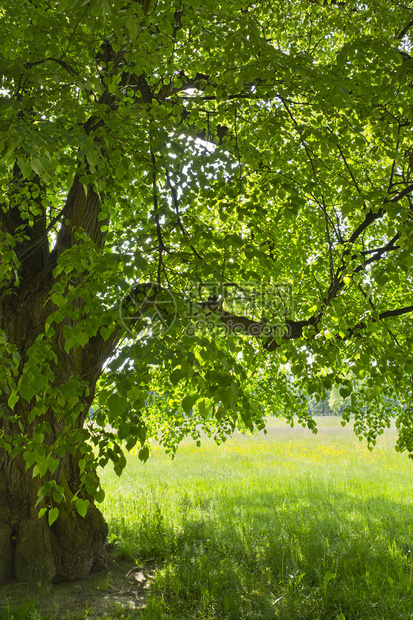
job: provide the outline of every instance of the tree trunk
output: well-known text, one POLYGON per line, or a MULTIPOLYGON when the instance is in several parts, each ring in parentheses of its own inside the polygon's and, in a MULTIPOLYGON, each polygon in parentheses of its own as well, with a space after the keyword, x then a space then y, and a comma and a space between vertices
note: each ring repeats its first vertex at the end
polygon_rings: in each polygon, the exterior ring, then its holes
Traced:
MULTIPOLYGON (((86 493, 85 463, 78 464, 88 451, 87 436, 81 433, 105 359, 112 355, 116 344, 116 328, 104 339, 99 333, 100 324, 92 334, 85 328, 79 340, 70 341, 70 334, 78 335, 94 314, 93 303, 88 305, 84 302, 85 293, 92 297, 87 284, 92 274, 86 259, 90 248, 85 242, 86 235, 93 244, 93 251, 103 247, 105 235, 102 228, 107 216, 101 217, 102 192, 98 196, 91 183, 86 189, 76 173, 59 216, 48 222, 46 206, 50 204, 50 193, 57 191, 53 184, 48 189, 39 174, 27 179, 16 162, 10 174, 7 200, 0 207, 0 236, 6 235, 1 246, 8 249, 0 259, 0 265, 6 268, 0 278, 0 583, 12 576, 32 584, 43 582, 81 579, 103 562, 107 527, 90 494, 86 493), (59 259, 65 252, 76 247, 85 258, 85 264, 67 265, 53 275, 59 259), (64 490, 63 499, 48 496, 39 502, 38 492, 44 483, 54 483, 64 490), (85 517, 79 516, 74 498, 90 501, 85 517), (49 234, 59 219, 60 224, 53 250, 49 249, 49 234), (64 303, 63 317, 46 321, 64 303), (8 262, 14 252, 13 269, 8 269, 8 262), (46 508, 46 515, 39 519, 38 511, 46 508), (47 465, 40 470, 39 463, 43 457, 47 465), (46 459, 52 459, 53 467, 49 468, 46 459), (16 241, 8 246, 11 236, 16 241)), ((104 120, 93 116, 83 125, 87 136, 104 120)), ((105 92, 100 101, 106 106, 113 103, 114 95, 105 92)), ((16 158, 27 156, 16 147, 16 158)), ((100 310, 102 302, 97 298, 95 308, 100 310)), ((25 88, 30 92, 31 85, 28 77, 25 88)), ((61 200, 59 187, 55 204, 61 200)), ((94 136, 96 148, 101 140, 94 136)))
MULTIPOLYGON (((102 515, 93 503, 90 503, 85 518, 79 515, 74 504, 67 499, 59 504, 59 517, 49 528, 47 515, 38 519, 37 494, 40 484, 39 478, 33 478, 31 471, 25 472, 23 459, 11 459, 3 451, 0 456, 0 584, 11 578, 15 578, 32 586, 45 583, 83 579, 92 571, 106 567, 105 543, 108 529, 102 515)), ((66 492, 70 494, 75 460, 72 456, 60 469, 60 475, 68 480, 66 492)))
MULTIPOLYGON (((52 344, 54 359, 49 365, 53 378, 53 391, 77 376, 83 391, 79 396, 77 413, 71 418, 67 404, 62 414, 55 406, 31 420, 30 413, 38 400, 21 397, 12 410, 8 405, 7 373, 0 373, 0 439, 10 437, 8 449, 0 446, 0 584, 12 577, 32 585, 46 583, 82 579, 91 571, 107 567, 105 546, 108 529, 102 515, 83 488, 81 497, 90 501, 85 517, 80 516, 72 499, 81 487, 79 460, 81 456, 76 450, 76 441, 57 456, 54 449, 64 433, 69 438, 83 427, 92 400, 97 379, 100 374, 103 361, 113 345, 96 337, 87 346, 74 348, 67 354, 64 349, 63 324, 56 326, 52 344), (56 470, 33 476, 33 466, 28 467, 23 455, 40 424, 47 425, 43 443, 48 454, 59 461, 56 470), (43 484, 52 479, 64 489, 64 499, 54 504, 59 510, 58 519, 49 526, 48 513, 39 519, 39 508, 53 506, 49 496, 44 503, 38 501, 38 491, 43 484), (20 438, 23 443, 19 446, 15 438, 20 438)), ((15 296, 4 296, 0 304, 0 329, 5 332, 8 343, 15 347, 20 357, 20 365, 14 381, 16 386, 25 364, 30 357, 28 351, 38 336, 45 333, 45 321, 53 308, 48 300, 51 280, 43 275, 26 287, 21 284, 15 296)), ((7 352, 0 357, 5 369, 8 356, 7 352)))

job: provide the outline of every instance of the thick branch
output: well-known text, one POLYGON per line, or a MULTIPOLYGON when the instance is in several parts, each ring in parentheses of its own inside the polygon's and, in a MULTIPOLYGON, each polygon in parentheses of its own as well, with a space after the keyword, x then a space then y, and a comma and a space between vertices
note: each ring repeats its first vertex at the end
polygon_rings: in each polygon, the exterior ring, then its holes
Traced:
POLYGON ((101 231, 101 227, 104 222, 98 220, 101 209, 101 200, 90 185, 87 189, 80 183, 78 175, 76 175, 66 201, 63 211, 63 220, 52 255, 54 261, 66 249, 72 246, 75 239, 74 235, 77 228, 83 229, 90 238, 99 246, 103 246, 104 235, 101 231))
MULTIPOLYGON (((314 316, 307 320, 299 321, 295 321, 287 320, 284 325, 276 326, 272 326, 265 322, 254 321, 245 317, 234 315, 224 311, 216 310, 219 315, 219 320, 225 324, 232 333, 242 334, 258 338, 268 337, 267 341, 263 347, 270 352, 275 351, 279 345, 278 339, 289 340, 302 338, 304 329, 308 327, 316 328, 314 332, 314 337, 318 332, 317 325, 320 319, 320 316, 314 316)), ((374 323, 387 318, 399 316, 413 312, 413 306, 407 306, 407 307, 386 311, 379 314, 377 317, 370 322, 374 323)), ((344 339, 347 339, 357 334, 359 331, 367 328, 366 322, 361 322, 350 330, 344 339)))
POLYGON ((211 299, 198 305, 204 310, 208 310, 218 316, 220 322, 226 325, 230 332, 237 334, 241 334, 261 339, 266 337, 266 342, 264 348, 269 351, 273 351, 279 346, 277 342, 279 339, 288 340, 299 339, 303 334, 304 327, 316 327, 320 317, 318 315, 311 317, 307 320, 299 321, 288 320, 277 325, 272 325, 266 321, 258 321, 242 316, 232 314, 222 309, 220 303, 213 299, 211 299))

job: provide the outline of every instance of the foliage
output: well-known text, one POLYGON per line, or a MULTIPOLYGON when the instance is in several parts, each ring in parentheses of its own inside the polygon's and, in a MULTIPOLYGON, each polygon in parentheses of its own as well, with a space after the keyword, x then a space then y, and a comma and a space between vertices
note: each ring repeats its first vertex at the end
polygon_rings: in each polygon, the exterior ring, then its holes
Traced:
POLYGON ((312 416, 326 416, 335 415, 334 411, 330 408, 330 396, 329 398, 321 401, 318 401, 314 398, 309 399, 308 403, 308 407, 309 411, 312 416))
MULTIPOLYGON (((103 493, 92 470, 112 460, 119 474, 125 465, 121 444, 138 447, 141 460, 149 456, 148 438, 158 436, 170 452, 188 432, 198 441, 200 427, 220 440, 236 427, 251 430, 264 426, 265 403, 276 402, 287 417, 298 412, 300 422, 313 426, 305 398, 318 394, 323 401, 335 384, 350 403, 344 416, 355 415, 355 430, 373 444, 395 413, 398 417, 398 448, 413 451, 410 402, 413 361, 410 343, 412 300, 412 74, 410 9, 388 0, 372 3, 315 1, 280 2, 208 1, 38 0, 4 1, 0 10, 1 70, 1 298, 6 318, 1 336, 2 447, 13 456, 22 455, 35 476, 52 476, 40 494, 57 504, 65 491, 52 477, 64 453, 78 454, 83 487, 73 499, 81 515, 88 509, 83 491, 101 501, 103 493), (28 298, 33 295, 33 311, 28 320, 33 330, 23 344, 11 332, 11 315, 20 314, 15 333, 22 333, 28 298), (96 392, 94 421, 85 427, 78 423, 96 392), (49 412, 59 421, 52 449, 46 440, 54 431, 49 412), (58 372, 66 358, 71 363, 69 377, 58 372), (257 384, 264 374, 267 388, 263 397, 257 384), (30 409, 23 422, 18 410, 22 403, 30 409), (355 390, 348 371, 361 380, 355 390)), ((58 515, 49 509, 49 523, 58 515)))
POLYGON ((350 405, 350 397, 343 398, 340 393, 339 390, 341 386, 333 386, 331 391, 327 392, 327 398, 323 400, 319 400, 313 397, 308 399, 308 407, 309 413, 313 416, 332 416, 330 415, 342 416, 350 405))

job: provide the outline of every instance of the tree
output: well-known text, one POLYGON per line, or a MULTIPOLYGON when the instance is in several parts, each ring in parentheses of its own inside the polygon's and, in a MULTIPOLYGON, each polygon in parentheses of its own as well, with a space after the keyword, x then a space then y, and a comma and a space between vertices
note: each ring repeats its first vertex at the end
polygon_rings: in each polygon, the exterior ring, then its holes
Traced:
POLYGON ((316 397, 308 400, 308 407, 309 411, 312 416, 326 416, 335 415, 334 409, 331 409, 330 402, 330 398, 322 401, 317 401, 316 397))
POLYGON ((349 397, 344 398, 339 394, 339 387, 333 386, 329 397, 328 404, 331 410, 333 415, 342 415, 345 407, 348 406, 350 399, 349 397))
POLYGON ((404 4, 388 0, 372 3, 316 1, 287 2, 122 0, 5 0, 0 10, 1 69, 1 246, 0 335, 1 351, 0 494, 0 583, 11 575, 28 582, 79 579, 103 562, 107 527, 95 503, 104 499, 96 468, 111 461, 119 474, 126 463, 122 448, 138 444, 142 461, 149 457, 148 439, 156 434, 171 452, 188 432, 198 441, 202 428, 220 440, 231 430, 261 428, 271 403, 313 428, 305 397, 317 394, 323 401, 334 385, 352 402, 344 415, 355 414, 355 430, 372 444, 394 414, 399 428, 398 449, 413 450, 410 396, 413 364, 410 342, 412 303, 413 186, 411 12, 404 4), (358 380, 356 390, 348 378, 349 372, 358 380))

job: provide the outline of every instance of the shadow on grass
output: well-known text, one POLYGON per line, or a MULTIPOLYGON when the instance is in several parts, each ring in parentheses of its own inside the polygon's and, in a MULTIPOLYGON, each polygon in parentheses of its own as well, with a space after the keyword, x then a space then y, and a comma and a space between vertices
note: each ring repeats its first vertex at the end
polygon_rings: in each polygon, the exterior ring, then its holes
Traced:
POLYGON ((0 620, 122 620, 139 618, 146 603, 147 594, 150 587, 153 571, 152 565, 138 566, 132 561, 118 558, 112 561, 110 570, 92 574, 82 581, 64 583, 46 586, 31 590, 24 584, 10 583, 0 588, 0 620))
POLYGON ((234 489, 208 499, 200 495, 186 495, 173 506, 162 503, 162 496, 149 502, 142 518, 127 526, 120 520, 113 520, 110 525, 113 532, 128 553, 142 560, 155 560, 158 567, 142 619, 256 620, 260 619, 309 620, 363 619, 368 620, 407 620, 413 618, 413 509, 380 497, 371 497, 365 500, 343 493, 328 493, 324 485, 312 483, 311 488, 276 492, 238 492, 234 489))
MULTIPOLYGON (((311 482, 305 488, 302 483, 268 490, 225 488, 218 491, 189 489, 185 494, 169 493, 165 490, 147 493, 136 520, 112 519, 110 523, 112 537, 116 540, 120 552, 131 566, 150 560, 156 566, 150 588, 142 592, 142 605, 132 611, 126 600, 132 586, 124 580, 126 572, 132 580, 138 575, 122 568, 118 583, 103 574, 99 600, 86 583, 81 585, 85 605, 82 612, 68 599, 65 613, 64 600, 60 599, 60 613, 45 612, 34 598, 13 606, 5 604, 0 611, 0 620, 46 620, 83 618, 113 620, 119 618, 137 618, 144 620, 410 620, 413 616, 413 507, 378 496, 363 499, 350 492, 331 490, 324 483, 311 482)), ((54 586, 53 595, 60 596, 54 586)))

